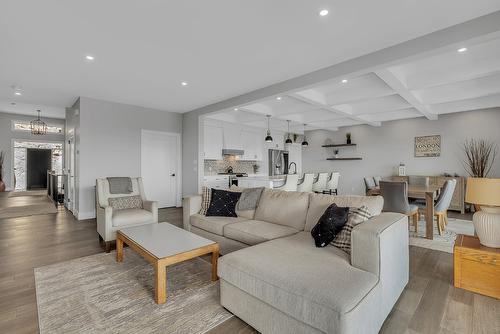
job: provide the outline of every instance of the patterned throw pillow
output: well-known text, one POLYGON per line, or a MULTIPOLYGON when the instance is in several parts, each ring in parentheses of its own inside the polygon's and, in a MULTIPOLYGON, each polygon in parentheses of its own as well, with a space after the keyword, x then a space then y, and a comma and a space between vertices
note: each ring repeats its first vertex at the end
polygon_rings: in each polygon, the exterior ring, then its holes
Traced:
POLYGON ((129 196, 110 198, 108 200, 109 204, 114 210, 133 209, 141 209, 143 208, 143 204, 141 196, 137 195, 133 196, 129 196))
POLYGON ((316 247, 324 247, 328 245, 342 229, 345 225, 347 221, 349 212, 349 207, 339 207, 334 203, 327 208, 321 217, 318 222, 311 231, 311 234, 315 241, 316 247))
POLYGON ((202 197, 201 208, 198 214, 205 215, 207 214, 207 211, 210 205, 211 197, 211 188, 204 186, 202 188, 202 197))
POLYGON ((332 245, 341 249, 350 254, 351 250, 351 233, 353 228, 358 225, 368 220, 373 216, 368 210, 368 206, 363 206, 359 208, 349 208, 349 213, 347 222, 331 243, 332 245))
POLYGON ((236 205, 242 193, 220 190, 216 189, 212 189, 211 194, 211 198, 210 205, 207 211, 206 216, 216 216, 233 217, 237 217, 235 210, 236 205))

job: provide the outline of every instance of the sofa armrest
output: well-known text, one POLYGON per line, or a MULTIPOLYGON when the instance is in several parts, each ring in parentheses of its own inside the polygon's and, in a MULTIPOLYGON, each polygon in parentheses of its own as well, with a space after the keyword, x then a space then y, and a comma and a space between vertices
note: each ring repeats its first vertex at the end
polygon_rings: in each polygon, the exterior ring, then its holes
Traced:
POLYGON ((404 260, 405 256, 408 262, 408 247, 409 242, 408 229, 408 220, 407 216, 397 213, 385 212, 372 218, 368 221, 357 226, 352 230, 351 241, 351 264, 358 268, 375 274, 380 277, 381 270, 381 266, 385 261, 393 259, 404 260), (383 257, 388 255, 388 259, 383 257))
POLYGON ((158 205, 157 201, 152 201, 144 200, 143 202, 143 206, 144 210, 151 212, 153 215, 153 221, 154 223, 158 223, 158 205))
POLYGON ((370 272, 378 276, 381 296, 379 307, 379 311, 386 315, 388 314, 399 297, 409 279, 409 250, 408 217, 399 213, 385 212, 357 226, 353 229, 351 237, 351 265, 360 269, 370 272))
POLYGON ((188 230, 189 231, 191 226, 190 223, 190 216, 199 212, 201 208, 202 199, 202 195, 188 195, 183 198, 183 225, 184 229, 188 230))

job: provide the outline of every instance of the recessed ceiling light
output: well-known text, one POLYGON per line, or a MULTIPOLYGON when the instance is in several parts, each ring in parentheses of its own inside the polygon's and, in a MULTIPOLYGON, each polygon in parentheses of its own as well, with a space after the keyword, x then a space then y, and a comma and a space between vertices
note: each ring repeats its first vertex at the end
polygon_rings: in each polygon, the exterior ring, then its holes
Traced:
POLYGON ((184 81, 182 82, 181 83, 182 86, 187 86, 188 84, 188 83, 184 81))
POLYGON ((324 9, 320 11, 319 14, 320 16, 324 16, 328 15, 329 11, 326 9, 324 9))
POLYGON ((279 100, 278 101, 283 99, 281 98, 283 97, 279 96, 275 98, 277 99, 275 100, 279 100))
POLYGON ((15 93, 14 94, 18 96, 21 96, 23 94, 19 91, 15 91, 15 93))
POLYGON ((344 79, 340 82, 345 83, 349 82, 348 81, 347 79, 344 79))
POLYGON ((94 60, 96 58, 94 56, 90 55, 86 55, 85 58, 90 61, 94 60))
POLYGON ((240 110, 237 108, 232 109, 235 111, 236 111, 240 110))
POLYGON ((462 53, 467 51, 467 48, 465 47, 461 47, 463 48, 459 48, 457 51, 457 52, 462 53))

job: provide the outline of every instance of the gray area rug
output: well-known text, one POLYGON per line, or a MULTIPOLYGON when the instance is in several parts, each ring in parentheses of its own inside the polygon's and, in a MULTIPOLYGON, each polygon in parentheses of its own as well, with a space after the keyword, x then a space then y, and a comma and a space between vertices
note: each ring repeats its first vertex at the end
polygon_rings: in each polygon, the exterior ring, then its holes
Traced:
POLYGON ((446 252, 453 253, 453 248, 455 240, 458 234, 474 235, 474 227, 472 221, 449 218, 448 222, 442 235, 439 235, 436 220, 434 220, 434 225, 433 240, 425 239, 425 228, 426 224, 423 218, 419 221, 418 230, 418 236, 414 231, 413 225, 411 225, 410 240, 410 245, 446 252))
POLYGON ((211 264, 199 258, 167 267, 167 283, 168 295, 166 304, 159 305, 154 302, 154 272, 151 265, 129 248, 124 248, 124 262, 117 264, 114 253, 94 255, 35 269, 35 282, 40 333, 174 333, 178 334, 189 333, 203 333, 230 318, 232 314, 225 310, 219 303, 219 283, 211 281, 211 264))

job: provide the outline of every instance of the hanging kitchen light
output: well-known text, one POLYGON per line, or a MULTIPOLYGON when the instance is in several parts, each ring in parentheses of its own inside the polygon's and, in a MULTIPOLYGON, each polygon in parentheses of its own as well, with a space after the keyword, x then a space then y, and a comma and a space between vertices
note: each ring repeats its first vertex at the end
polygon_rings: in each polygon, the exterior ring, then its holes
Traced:
POLYGON ((305 133, 306 129, 306 124, 302 124, 304 125, 304 135, 303 139, 302 146, 307 146, 309 145, 306 139, 305 133))
POLYGON ((285 144, 292 144, 292 141, 290 137, 290 120, 287 120, 288 126, 288 131, 287 138, 285 142, 285 144))
POLYGON ((273 140, 272 136, 271 138, 270 125, 270 121, 271 115, 266 115, 267 119, 267 123, 268 127, 267 128, 267 136, 265 137, 265 141, 268 142, 272 142, 273 140))
POLYGON ((38 114, 37 119, 33 120, 30 122, 30 126, 31 134, 34 135, 45 135, 47 132, 47 124, 41 120, 40 116, 41 112, 38 108, 37 112, 38 114))

